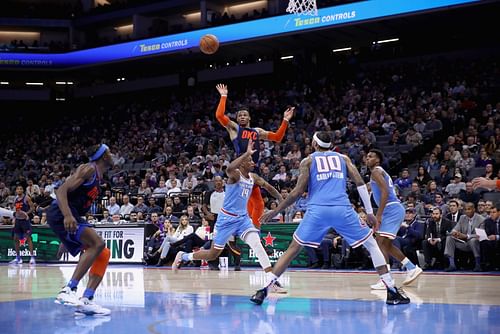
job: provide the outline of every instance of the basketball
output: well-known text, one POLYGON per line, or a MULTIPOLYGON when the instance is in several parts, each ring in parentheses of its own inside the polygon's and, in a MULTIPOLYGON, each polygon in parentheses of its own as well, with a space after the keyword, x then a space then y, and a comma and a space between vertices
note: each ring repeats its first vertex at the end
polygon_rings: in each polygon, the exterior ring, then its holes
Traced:
POLYGON ((218 50, 219 46, 219 42, 216 36, 211 34, 207 34, 203 36, 202 36, 200 40, 199 46, 201 51, 206 54, 213 54, 218 50))

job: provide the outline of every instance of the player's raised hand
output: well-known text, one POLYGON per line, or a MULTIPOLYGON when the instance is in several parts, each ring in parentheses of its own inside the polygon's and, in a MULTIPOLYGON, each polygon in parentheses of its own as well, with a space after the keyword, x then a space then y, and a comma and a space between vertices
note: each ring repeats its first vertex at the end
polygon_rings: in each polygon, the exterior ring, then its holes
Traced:
POLYGON ((482 188, 491 189, 495 188, 496 182, 485 178, 486 177, 477 177, 472 180, 472 185, 473 189, 482 188))
POLYGON ((285 110, 284 115, 284 119, 287 119, 285 120, 290 121, 294 114, 295 107, 289 107, 285 110))
POLYGON ((251 155, 256 152, 256 149, 254 149, 254 143, 252 139, 249 139, 247 146, 247 150, 246 153, 250 155, 251 155))
POLYGON ((218 84, 217 83, 216 88, 222 97, 222 95, 227 95, 228 93, 228 89, 226 85, 222 84, 218 84))

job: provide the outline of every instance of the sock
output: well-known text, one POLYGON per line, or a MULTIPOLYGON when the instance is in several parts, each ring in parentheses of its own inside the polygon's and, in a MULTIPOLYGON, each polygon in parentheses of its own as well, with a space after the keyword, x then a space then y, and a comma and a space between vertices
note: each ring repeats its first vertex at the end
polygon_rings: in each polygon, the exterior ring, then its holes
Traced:
POLYGON ((71 288, 70 289, 74 291, 77 290, 77 285, 78 287, 79 281, 77 280, 72 279, 68 282, 67 286, 71 288))
POLYGON ((395 284, 394 279, 393 279, 391 274, 389 273, 385 273, 387 274, 380 275, 380 278, 387 287, 388 289, 395 290, 395 284))
POLYGON ((480 266, 481 263, 480 258, 481 257, 477 257, 475 258, 476 266, 480 266))
POLYGON ((266 273, 266 278, 265 282, 266 282, 264 287, 267 288, 273 284, 278 280, 278 276, 276 276, 273 272, 270 272, 266 273))
POLYGON ((401 262, 404 268, 405 267, 407 271, 412 270, 416 268, 416 267, 406 256, 401 262))
POLYGON ((20 255, 16 255, 16 260, 19 260, 17 261, 21 260, 21 256, 20 255))
POLYGON ((83 297, 88 299, 91 300, 92 300, 94 296, 95 290, 88 288, 86 288, 83 294, 83 297))
POLYGON ((192 261, 193 259, 193 253, 183 253, 181 259, 184 261, 192 261))
POLYGON ((449 257, 449 263, 450 267, 456 267, 455 264, 454 257, 449 257))

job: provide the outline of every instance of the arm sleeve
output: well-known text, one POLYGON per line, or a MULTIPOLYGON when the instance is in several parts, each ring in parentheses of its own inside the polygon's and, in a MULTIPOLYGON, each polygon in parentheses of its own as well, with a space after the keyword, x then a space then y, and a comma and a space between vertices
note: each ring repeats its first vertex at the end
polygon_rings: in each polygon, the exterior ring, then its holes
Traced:
POLYGON ((268 135, 268 139, 275 142, 281 142, 284 137, 286 131, 288 126, 288 121, 285 119, 284 118, 279 128, 276 132, 269 132, 268 135))
POLYGON ((216 113, 216 117, 218 121, 221 125, 225 127, 229 124, 230 120, 225 114, 225 109, 227 97, 227 96, 222 95, 224 96, 221 96, 220 101, 217 108, 216 113))

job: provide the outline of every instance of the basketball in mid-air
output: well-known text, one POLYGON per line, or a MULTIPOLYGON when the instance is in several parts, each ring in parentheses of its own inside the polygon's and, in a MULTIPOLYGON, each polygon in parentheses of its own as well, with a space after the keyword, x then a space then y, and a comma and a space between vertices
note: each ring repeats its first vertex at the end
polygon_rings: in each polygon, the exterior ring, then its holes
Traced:
POLYGON ((206 54, 213 54, 218 50, 219 46, 219 42, 216 36, 211 34, 207 34, 203 36, 202 36, 200 40, 199 45, 201 51, 206 54))

